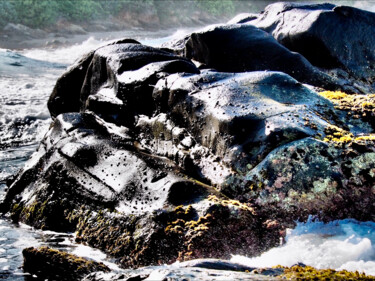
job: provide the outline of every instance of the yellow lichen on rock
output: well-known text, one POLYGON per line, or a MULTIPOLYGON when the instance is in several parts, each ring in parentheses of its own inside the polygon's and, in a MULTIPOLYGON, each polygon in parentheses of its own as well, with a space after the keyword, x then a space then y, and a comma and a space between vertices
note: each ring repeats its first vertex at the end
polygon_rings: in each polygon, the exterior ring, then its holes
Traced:
POLYGON ((371 135, 366 135, 360 136, 355 138, 355 141, 375 141, 375 134, 369 134, 371 135))
POLYGON ((247 204, 239 202, 241 201, 235 200, 223 200, 214 195, 209 195, 207 199, 210 201, 220 204, 224 206, 231 207, 231 206, 236 207, 240 209, 248 211, 254 215, 256 214, 255 211, 256 210, 247 204))
POLYGON ((354 136, 353 134, 343 129, 333 125, 329 125, 325 130, 325 133, 326 135, 323 141, 328 142, 343 143, 347 143, 353 140, 354 136))
POLYGON ((363 118, 369 118, 375 114, 375 94, 364 95, 354 94, 350 95, 339 91, 323 91, 318 94, 330 100, 336 104, 336 109, 347 111, 349 115, 356 119, 363 118))
POLYGON ((345 93, 340 91, 322 91, 324 92, 319 92, 319 96, 320 95, 330 100, 339 100, 347 97, 349 95, 345 93))
POLYGON ((198 218, 198 220, 194 220, 190 219, 194 210, 194 208, 190 205, 185 209, 182 205, 177 207, 173 210, 178 218, 174 221, 169 223, 165 229, 165 233, 174 233, 183 234, 187 233, 187 231, 191 230, 196 232, 200 231, 204 231, 208 230, 209 225, 211 217, 211 214, 207 214, 204 216, 198 218))
POLYGON ((347 270, 338 271, 331 269, 317 269, 313 267, 309 266, 294 266, 289 268, 287 267, 277 266, 284 269, 284 274, 278 276, 285 280, 299 280, 303 281, 308 280, 324 280, 341 281, 352 280, 354 281, 359 280, 363 281, 370 280, 375 280, 375 276, 369 276, 363 273, 345 271, 347 270))
POLYGON ((323 141, 328 142, 332 142, 338 144, 345 144, 355 142, 355 143, 364 142, 371 142, 375 141, 375 134, 371 134, 365 135, 355 136, 351 133, 336 126, 332 125, 329 125, 325 130, 326 135, 323 141))

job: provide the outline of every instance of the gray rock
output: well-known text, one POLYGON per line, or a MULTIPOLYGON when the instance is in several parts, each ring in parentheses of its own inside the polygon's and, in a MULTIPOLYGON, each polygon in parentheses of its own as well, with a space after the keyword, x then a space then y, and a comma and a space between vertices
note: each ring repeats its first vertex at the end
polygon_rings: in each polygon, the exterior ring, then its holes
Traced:
POLYGON ((24 40, 26 38, 32 39, 30 38, 43 38, 47 36, 46 32, 39 29, 33 29, 29 27, 19 24, 8 23, 3 29, 3 32, 7 34, 8 36, 13 37, 18 37, 22 36, 24 40))

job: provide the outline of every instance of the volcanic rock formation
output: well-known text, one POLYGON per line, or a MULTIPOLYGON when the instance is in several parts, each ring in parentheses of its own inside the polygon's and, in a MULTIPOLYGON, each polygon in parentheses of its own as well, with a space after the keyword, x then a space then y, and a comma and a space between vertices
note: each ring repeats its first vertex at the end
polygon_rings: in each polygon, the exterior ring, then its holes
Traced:
POLYGON ((115 256, 123 267, 147 266, 199 258, 229 258, 231 254, 254 256, 280 243, 287 227, 293 226, 296 220, 306 220, 309 215, 315 215, 324 221, 349 218, 375 221, 375 195, 374 96, 362 94, 374 88, 374 14, 353 8, 327 5, 270 4, 261 15, 240 18, 238 23, 210 27, 158 48, 149 47, 130 39, 121 40, 95 50, 73 65, 58 81, 48 103, 53 123, 37 151, 11 184, 1 206, 3 212, 8 212, 14 221, 21 221, 38 228, 62 231, 76 231, 77 239, 115 256))

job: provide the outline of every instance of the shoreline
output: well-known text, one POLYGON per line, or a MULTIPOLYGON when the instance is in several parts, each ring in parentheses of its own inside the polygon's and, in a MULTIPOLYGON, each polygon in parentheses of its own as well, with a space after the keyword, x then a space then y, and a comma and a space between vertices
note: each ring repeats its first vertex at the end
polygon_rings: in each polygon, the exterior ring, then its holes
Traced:
MULTIPOLYGON (((53 49, 62 47, 66 47, 81 43, 92 37, 100 41, 107 41, 122 38, 131 38, 137 40, 145 38, 144 35, 151 39, 170 36, 179 29, 177 28, 163 28, 159 30, 151 30, 133 27, 118 31, 119 30, 111 31, 112 30, 104 31, 98 31, 88 32, 84 34, 64 34, 48 33, 44 36, 40 38, 25 38, 22 36, 14 36, 5 40, 1 40, 0 45, 0 49, 5 49, 21 51, 24 50, 38 48, 49 49, 53 49)), ((182 28, 180 29, 188 30, 197 28, 198 30, 199 26, 194 27, 182 28)))
POLYGON ((149 24, 140 25, 127 22, 121 22, 117 20, 113 20, 97 22, 87 23, 83 25, 77 25, 70 22, 58 23, 51 29, 34 29, 20 24, 8 23, 0 32, 0 49, 22 50, 36 48, 57 48, 72 45, 83 42, 91 37, 96 37, 94 39, 106 41, 119 38, 124 38, 128 37, 137 40, 147 34, 151 39, 159 37, 165 37, 180 29, 187 30, 197 29, 211 24, 226 23, 230 18, 206 18, 191 20, 189 25, 177 22, 168 24, 155 23, 155 25, 149 24))

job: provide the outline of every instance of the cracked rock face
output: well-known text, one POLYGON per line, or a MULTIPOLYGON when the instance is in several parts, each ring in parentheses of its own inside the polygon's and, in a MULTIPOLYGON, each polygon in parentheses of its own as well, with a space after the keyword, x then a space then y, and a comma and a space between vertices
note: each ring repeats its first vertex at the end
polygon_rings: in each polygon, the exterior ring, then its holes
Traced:
MULTIPOLYGON (((3 212, 9 212, 14 221, 21 221, 39 228, 63 231, 76 231, 77 239, 110 253, 124 267, 137 267, 198 258, 229 258, 231 254, 254 256, 278 244, 285 233, 285 228, 293 226, 295 220, 305 220, 308 215, 316 215, 325 221, 350 217, 362 220, 374 220, 375 139, 369 116, 372 111, 371 99, 335 92, 320 93, 320 88, 356 90, 356 86, 315 67, 313 62, 281 45, 268 33, 276 30, 261 29, 245 23, 218 26, 194 33, 179 41, 170 43, 167 48, 153 48, 129 39, 121 40, 92 52, 70 68, 58 81, 48 103, 54 121, 38 150, 15 178, 1 206, 3 212), (354 102, 355 115, 349 110, 354 102)), ((320 19, 321 10, 333 9, 330 5, 288 6, 269 6, 256 20, 259 24, 271 17, 275 22, 280 15, 271 12, 282 7, 282 13, 295 13, 294 19, 306 12, 309 19, 320 19)))

